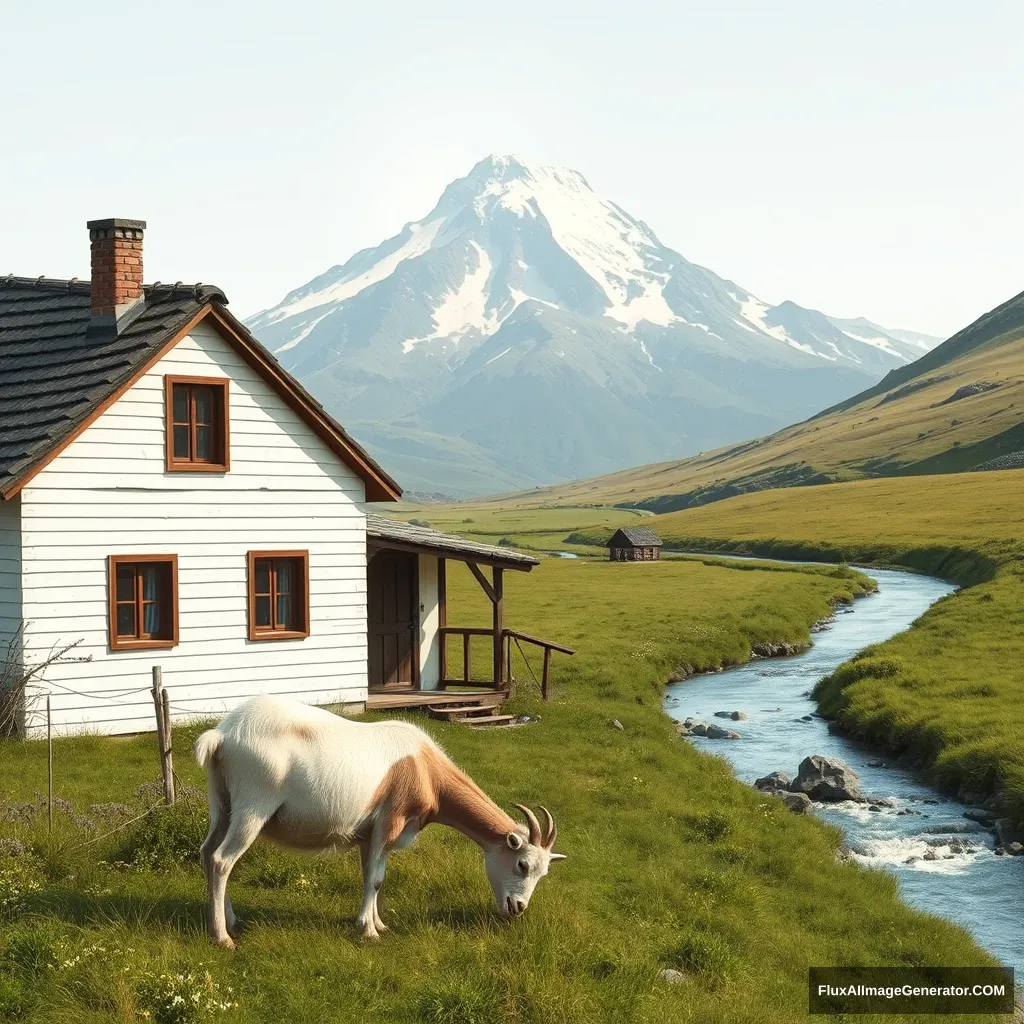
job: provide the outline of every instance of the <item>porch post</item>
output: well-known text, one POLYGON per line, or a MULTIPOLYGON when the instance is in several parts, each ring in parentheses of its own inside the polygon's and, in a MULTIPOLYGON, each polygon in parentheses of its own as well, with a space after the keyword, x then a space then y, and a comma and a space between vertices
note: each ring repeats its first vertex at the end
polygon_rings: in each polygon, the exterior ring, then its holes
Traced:
POLYGON ((447 636, 443 631, 447 624, 446 587, 446 559, 438 557, 437 570, 438 604, 438 621, 439 629, 438 633, 439 651, 439 687, 443 688, 448 679, 447 636))
POLYGON ((504 677, 503 646, 503 570, 498 567, 493 567, 493 589, 494 593, 493 608, 493 676, 496 687, 500 689, 505 682, 504 677))

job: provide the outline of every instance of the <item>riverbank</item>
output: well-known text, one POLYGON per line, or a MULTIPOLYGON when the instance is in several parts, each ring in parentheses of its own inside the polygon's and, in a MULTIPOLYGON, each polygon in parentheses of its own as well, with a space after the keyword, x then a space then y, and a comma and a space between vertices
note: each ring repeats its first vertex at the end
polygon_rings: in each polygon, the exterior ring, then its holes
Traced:
POLYGON ((870 802, 820 802, 813 805, 813 814, 843 829, 850 855, 860 864, 893 872, 899 880, 901 894, 912 906, 956 921, 1020 977, 1024 975, 1024 955, 1018 938, 1024 929, 1024 904, 1015 895, 1024 889, 1024 858, 1001 855, 988 816, 930 788, 912 769, 868 746, 829 729, 809 693, 815 682, 863 649, 904 630, 934 602, 949 592, 951 585, 921 574, 890 570, 867 570, 879 580, 879 592, 842 610, 827 630, 817 635, 812 650, 780 661, 756 662, 668 688, 668 711, 678 722, 690 717, 727 726, 743 737, 735 741, 708 740, 695 736, 690 742, 727 759, 740 779, 750 785, 778 770, 793 778, 804 758, 815 754, 842 761, 855 772, 860 791, 870 802), (724 721, 714 713, 723 709, 739 712, 738 720, 724 721))
MULTIPOLYGON (((202 933, 204 888, 194 849, 205 824, 205 808, 196 802, 84 848, 107 830, 99 815, 121 813, 102 804, 134 804, 135 789, 155 776, 154 739, 69 739, 56 742, 56 790, 73 811, 58 810, 53 839, 46 836, 45 817, 24 808, 46 784, 45 746, 37 743, 0 745, 3 834, 27 846, 32 856, 3 861, 23 866, 23 912, 0 919, 0 1002, 12 1020, 133 1021, 146 991, 139 974, 209 970, 212 984, 240 1005, 216 1019, 254 1021, 345 1019, 444 1022, 637 1022, 651 1020, 783 1022, 806 1020, 806 967, 824 964, 993 963, 961 929, 905 906, 891 877, 837 861, 842 841, 839 831, 795 815, 737 781, 726 764, 680 741, 662 707, 663 681, 683 666, 697 671, 744 663, 759 643, 806 643, 810 626, 867 586, 862 576, 844 569, 732 568, 685 560, 633 566, 550 558, 527 577, 513 576, 505 586, 510 627, 554 637, 578 650, 575 658, 554 660, 553 698, 540 704, 522 663, 514 663, 518 692, 513 706, 542 719, 521 729, 487 733, 417 718, 501 805, 544 803, 557 815, 560 848, 570 856, 541 883, 524 920, 507 924, 497 920, 475 847, 443 829, 428 829, 411 851, 394 855, 382 895, 382 913, 391 930, 377 946, 358 941, 353 923, 360 889, 355 855, 308 858, 263 846, 246 854, 232 879, 232 899, 247 928, 234 955, 209 947, 202 933), (661 977, 665 968, 683 974, 678 984, 661 977)), ((489 622, 486 599, 468 572, 451 572, 448 601, 467 625, 489 622)), ((184 785, 201 786, 200 774, 186 753, 196 727, 176 729, 176 767, 184 785)))
MULTIPOLYGON (((873 480, 750 494, 648 521, 670 547, 753 554, 758 556, 902 566, 950 580, 964 587, 929 610, 913 628, 840 667, 815 691, 821 711, 849 733, 920 765, 941 789, 975 801, 998 800, 999 812, 1024 823, 1024 660, 1021 646, 1024 633, 1024 539, 1020 532, 1020 510, 1024 505, 1024 471, 873 480)), ((598 540, 585 532, 574 537, 578 542, 598 540)))

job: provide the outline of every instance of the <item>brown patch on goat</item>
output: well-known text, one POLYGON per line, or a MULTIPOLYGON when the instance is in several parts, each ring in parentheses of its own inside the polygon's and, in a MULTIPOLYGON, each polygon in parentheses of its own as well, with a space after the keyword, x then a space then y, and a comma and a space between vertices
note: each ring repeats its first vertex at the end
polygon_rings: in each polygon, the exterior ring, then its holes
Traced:
POLYGON ((288 725, 288 732, 297 738, 309 742, 311 742, 317 738, 318 733, 315 727, 307 723, 301 722, 293 722, 288 725))
POLYGON ((371 806, 379 809, 383 844, 386 849, 397 840, 409 822, 416 822, 420 828, 434 822, 449 825, 478 842, 496 842, 504 839, 508 832, 519 830, 517 823, 488 797, 475 782, 463 773, 436 747, 425 745, 415 754, 400 759, 388 771, 375 791, 371 806))

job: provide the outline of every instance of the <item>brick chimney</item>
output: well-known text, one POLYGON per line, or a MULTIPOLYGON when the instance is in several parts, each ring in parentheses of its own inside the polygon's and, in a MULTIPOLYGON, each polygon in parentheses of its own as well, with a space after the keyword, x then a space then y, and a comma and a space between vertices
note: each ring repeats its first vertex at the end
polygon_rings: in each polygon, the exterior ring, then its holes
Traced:
POLYGON ((143 234, 146 227, 146 221, 115 218, 87 222, 91 246, 91 310, 93 323, 114 325, 143 295, 143 234))

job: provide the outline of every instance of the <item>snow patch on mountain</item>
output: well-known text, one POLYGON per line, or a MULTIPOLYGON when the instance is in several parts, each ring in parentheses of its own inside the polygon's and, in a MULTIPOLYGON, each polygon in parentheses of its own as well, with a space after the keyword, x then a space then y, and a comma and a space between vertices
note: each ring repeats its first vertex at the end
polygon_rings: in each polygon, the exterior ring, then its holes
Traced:
POLYGON ((353 275, 343 275, 341 279, 320 291, 308 293, 290 302, 286 299, 284 303, 269 314, 268 322, 275 323, 302 312, 330 303, 339 303, 358 294, 372 285, 389 277, 402 262, 427 252, 443 224, 442 218, 426 223, 411 223, 404 229, 411 237, 395 250, 384 256, 366 271, 353 275))
POLYGON ((740 321, 736 322, 750 330, 756 329, 799 350, 815 356, 828 359, 828 356, 818 351, 814 347, 800 342, 792 338, 781 325, 769 326, 766 322, 766 316, 771 307, 749 295, 746 300, 740 300, 736 293, 729 292, 730 297, 740 304, 740 314, 750 324, 755 325, 751 328, 740 321))

